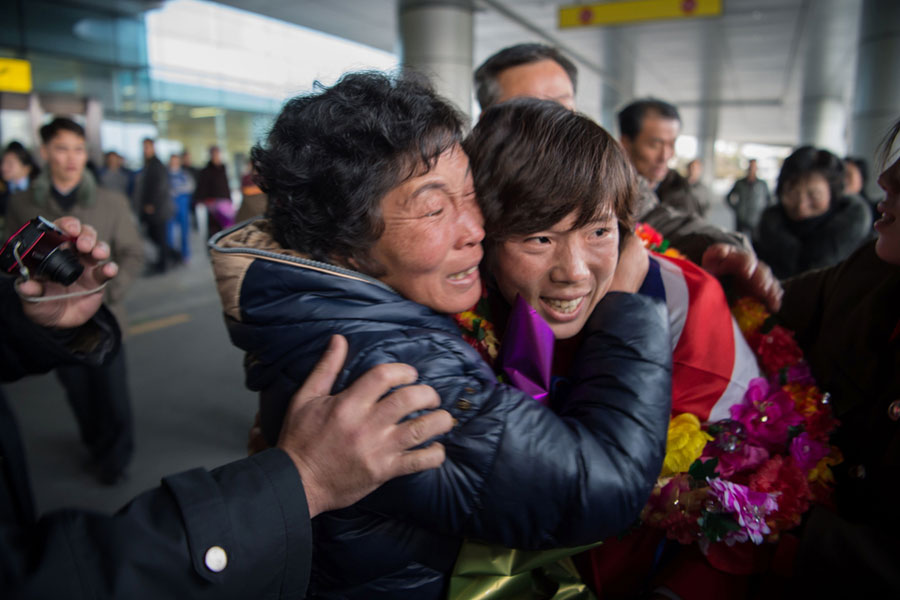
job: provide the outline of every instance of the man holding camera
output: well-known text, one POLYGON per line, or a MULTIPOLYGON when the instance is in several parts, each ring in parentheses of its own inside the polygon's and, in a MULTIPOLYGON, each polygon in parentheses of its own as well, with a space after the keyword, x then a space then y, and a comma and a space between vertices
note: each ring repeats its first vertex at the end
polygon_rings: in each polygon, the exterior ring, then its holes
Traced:
MULTIPOLYGON (((143 265, 143 244, 126 198, 117 192, 100 187, 86 168, 88 158, 84 128, 70 119, 58 117, 40 129, 42 142, 41 154, 48 168, 34 181, 29 189, 12 197, 8 206, 5 238, 13 233, 27 221, 38 215, 54 220, 68 214, 93 224, 100 238, 108 241, 113 259, 119 266, 118 276, 106 286, 104 300, 123 328, 127 323, 124 312, 123 299, 126 290, 143 265)), ((115 484, 121 480, 133 454, 133 427, 124 353, 121 349, 109 361, 101 365, 86 364, 60 367, 57 372, 76 417, 82 440, 91 452, 91 466, 99 480, 106 484, 115 484)))
MULTIPOLYGON (((336 335, 322 359, 294 396, 277 447, 210 471, 200 468, 164 478, 161 486, 141 494, 112 516, 65 508, 36 519, 23 451, 15 421, 0 391, 0 598, 127 598, 131 600, 166 598, 303 598, 310 572, 311 544, 310 517, 352 504, 389 479, 441 465, 445 452, 439 442, 410 451, 453 427, 451 416, 439 407, 437 392, 427 386, 413 385, 418 374, 408 365, 385 364, 375 367, 338 395, 328 395, 347 354, 347 341, 336 335), (421 411, 426 413, 404 421, 406 415, 421 411), (393 387, 400 389, 377 401, 393 387)), ((116 354, 120 338, 116 321, 102 303, 101 285, 113 281, 119 266, 109 261, 110 247, 97 239, 95 230, 70 217, 56 223, 73 241, 85 270, 71 286, 33 279, 17 283, 0 277, 0 379, 9 380, 71 362, 99 365, 116 354)))

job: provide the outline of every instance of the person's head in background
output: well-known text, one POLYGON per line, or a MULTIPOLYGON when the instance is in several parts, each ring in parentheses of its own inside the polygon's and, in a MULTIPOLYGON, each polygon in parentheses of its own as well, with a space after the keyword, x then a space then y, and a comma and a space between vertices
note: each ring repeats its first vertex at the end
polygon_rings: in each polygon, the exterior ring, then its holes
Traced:
POLYGON ((185 167, 192 167, 192 158, 190 153, 186 148, 180 155, 181 160, 181 164, 185 167))
POLYGON ((504 48, 490 57, 479 66, 474 75, 476 96, 482 111, 495 104, 517 97, 531 97, 555 101, 574 111, 575 103, 575 91, 577 83, 577 69, 572 61, 567 58, 556 48, 538 43, 527 43, 504 48))
POLYGON ((124 165, 124 160, 122 156, 115 151, 109 151, 104 154, 104 164, 105 168, 109 171, 118 171, 124 165))
POLYGON ((655 187, 664 179, 668 171, 668 164, 675 152, 674 148, 675 142, 680 132, 681 122, 680 115, 674 106, 664 101, 653 98, 646 98, 631 103, 618 113, 618 121, 620 132, 620 140, 636 171, 655 187))
POLYGON ((689 183, 694 184, 700 181, 703 171, 703 165, 701 159, 695 158, 688 163, 687 168, 687 179, 689 183))
POLYGON ((757 178, 757 172, 758 168, 757 159, 750 159, 748 164, 747 173, 747 178, 751 181, 755 181, 757 178))
POLYGON ((14 141, 9 143, 3 152, 0 162, 0 176, 8 185, 11 189, 17 190, 27 189, 30 180, 37 176, 40 170, 34 162, 33 157, 21 143, 14 141))
POLYGON ((900 157, 894 147, 900 132, 900 120, 898 120, 890 130, 882 143, 882 153, 881 165, 887 165, 891 158, 897 157, 881 174, 878 179, 878 184, 886 193, 885 198, 877 204, 876 210, 881 216, 875 223, 874 227, 879 236, 876 245, 876 252, 881 259, 891 264, 900 265, 900 157))
POLYGON ((844 194, 849 195, 858 195, 866 198, 866 186, 868 182, 868 167, 866 161, 860 157, 844 157, 843 163, 844 167, 844 194))
POLYGON ((54 187, 62 194, 67 194, 81 182, 88 159, 85 134, 84 129, 77 123, 71 119, 64 117, 55 117, 51 122, 41 127, 39 132, 42 141, 41 150, 41 155, 47 165, 49 176, 54 187))
POLYGON ((599 300, 608 292, 618 260, 619 228, 630 230, 633 225, 631 216, 637 194, 633 171, 619 144, 597 123, 556 103, 525 97, 497 105, 485 111, 463 145, 469 156, 478 200, 485 218, 485 265, 505 300, 512 304, 518 294, 549 324, 557 339, 571 338, 580 332, 599 300))
POLYGON ((144 138, 142 142, 143 150, 143 155, 145 160, 149 160, 155 157, 155 141, 151 138, 144 138))
POLYGON ((169 157, 168 164, 168 168, 169 172, 176 173, 180 171, 182 167, 182 157, 178 154, 174 153, 169 157))
POLYGON ((220 148, 214 145, 209 148, 209 159, 211 164, 218 166, 222 164, 221 153, 220 148))
POLYGON ((844 185, 842 161, 830 152, 810 146, 803 146, 794 151, 784 162, 780 171, 775 192, 788 218, 796 222, 820 216, 829 211, 833 201, 841 197, 844 185))

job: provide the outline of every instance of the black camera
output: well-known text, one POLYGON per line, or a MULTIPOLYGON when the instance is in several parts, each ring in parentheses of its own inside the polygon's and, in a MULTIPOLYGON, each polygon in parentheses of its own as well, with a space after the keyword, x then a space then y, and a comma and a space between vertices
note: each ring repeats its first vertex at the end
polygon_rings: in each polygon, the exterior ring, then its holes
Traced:
POLYGON ((72 284, 82 273, 84 268, 73 248, 73 240, 51 222, 39 216, 26 223, 7 240, 0 251, 0 271, 12 275, 21 274, 27 278, 34 277, 42 277, 66 286, 72 284))

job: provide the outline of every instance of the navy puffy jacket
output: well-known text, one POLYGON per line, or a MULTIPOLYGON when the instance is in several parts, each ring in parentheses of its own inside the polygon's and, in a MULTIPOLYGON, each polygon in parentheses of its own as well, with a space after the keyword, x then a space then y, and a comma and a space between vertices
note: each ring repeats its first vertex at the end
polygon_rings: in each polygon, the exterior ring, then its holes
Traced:
POLYGON ((359 273, 310 260, 278 247, 267 233, 263 220, 215 236, 209 245, 231 340, 246 353, 247 387, 261 392, 261 418, 265 436, 274 443, 287 404, 323 351, 331 334, 344 334, 351 350, 335 390, 342 389, 371 367, 388 362, 406 362, 417 368, 421 382, 433 386, 458 424, 442 438, 447 458, 442 468, 395 479, 350 508, 323 514, 314 520, 314 563, 309 597, 346 598, 441 598, 463 537, 524 549, 577 546, 603 539, 626 528, 637 518, 659 473, 664 454, 671 395, 671 357, 665 308, 649 297, 611 292, 600 302, 587 327, 588 332, 573 369, 574 389, 556 414, 514 388, 500 384, 476 352, 463 341, 452 319, 405 299, 384 284, 359 273))

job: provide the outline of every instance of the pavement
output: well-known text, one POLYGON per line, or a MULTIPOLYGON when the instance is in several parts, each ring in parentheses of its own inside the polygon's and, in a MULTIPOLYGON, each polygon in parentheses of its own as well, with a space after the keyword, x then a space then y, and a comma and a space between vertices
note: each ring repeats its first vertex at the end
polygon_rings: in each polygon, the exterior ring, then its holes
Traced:
POLYGON ((54 373, 35 376, 4 386, 23 435, 39 514, 59 507, 79 507, 111 513, 141 492, 158 485, 161 477, 197 467, 212 468, 245 456, 247 436, 257 405, 256 395, 243 387, 242 354, 229 341, 209 262, 201 236, 194 231, 193 256, 189 263, 163 275, 138 278, 125 299, 130 321, 125 346, 135 426, 135 453, 125 481, 114 486, 103 486, 84 467, 89 455, 80 441, 75 420, 54 373))

